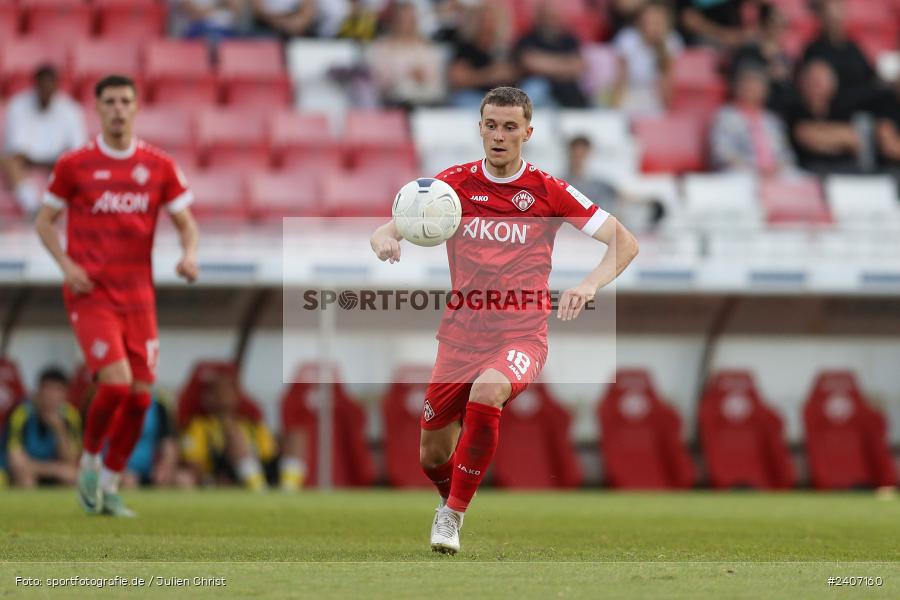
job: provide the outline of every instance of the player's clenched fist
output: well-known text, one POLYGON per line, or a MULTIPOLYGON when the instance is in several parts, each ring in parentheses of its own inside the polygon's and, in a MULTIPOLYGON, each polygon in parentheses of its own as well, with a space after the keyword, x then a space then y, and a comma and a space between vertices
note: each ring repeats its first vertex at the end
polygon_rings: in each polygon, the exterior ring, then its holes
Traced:
POLYGON ((196 261, 193 257, 183 257, 176 266, 176 271, 177 275, 192 283, 197 279, 199 270, 196 261))
POLYGON ((64 273, 65 284, 74 294, 79 295, 90 293, 93 289, 93 284, 86 272, 82 267, 75 263, 71 262, 65 266, 64 273))
POLYGON ((381 261, 389 260, 390 263, 397 263, 400 259, 400 245, 398 240, 388 236, 373 236, 371 243, 372 249, 381 261))
POLYGON ((563 320, 571 320, 577 317, 585 305, 593 299, 596 293, 596 287, 588 283, 583 283, 572 288, 565 290, 561 296, 559 301, 557 317, 563 320))

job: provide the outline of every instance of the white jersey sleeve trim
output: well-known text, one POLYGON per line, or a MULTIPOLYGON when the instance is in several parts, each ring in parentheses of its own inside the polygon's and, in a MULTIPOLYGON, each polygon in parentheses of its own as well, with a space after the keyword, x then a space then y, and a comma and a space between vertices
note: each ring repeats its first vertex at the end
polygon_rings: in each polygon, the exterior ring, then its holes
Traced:
POLYGON ((194 200, 194 196, 190 190, 187 190, 165 205, 170 214, 175 214, 180 212, 192 204, 194 200))
POLYGON ((602 209, 598 208, 597 210, 581 229, 582 232, 589 236, 593 237, 594 235, 600 228, 609 216, 609 213, 602 209))
POLYGON ((67 205, 63 199, 48 191, 45 191, 43 198, 43 204, 44 204, 56 209, 61 210, 65 209, 67 205))

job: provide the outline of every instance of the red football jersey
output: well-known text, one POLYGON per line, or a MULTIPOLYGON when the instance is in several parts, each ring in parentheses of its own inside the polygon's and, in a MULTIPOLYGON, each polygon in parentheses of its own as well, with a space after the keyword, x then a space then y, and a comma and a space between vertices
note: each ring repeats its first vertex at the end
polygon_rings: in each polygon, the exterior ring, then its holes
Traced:
POLYGON ((146 310, 155 306, 155 297, 152 281, 151 253, 159 210, 164 205, 173 214, 187 207, 193 199, 183 175, 171 157, 160 150, 136 138, 129 149, 121 151, 110 148, 99 136, 82 147, 63 155, 56 163, 44 201, 51 206, 68 210, 66 251, 73 261, 85 269, 95 288, 87 295, 76 296, 64 286, 64 297, 67 304, 74 301, 107 305, 117 310, 146 310))
POLYGON ((483 160, 450 168, 438 176, 456 191, 462 206, 462 219, 456 234, 446 243, 453 290, 436 336, 440 341, 475 349, 485 349, 515 338, 537 336, 546 343, 547 317, 552 307, 548 286, 555 235, 562 223, 567 222, 589 235, 594 235, 608 216, 575 188, 525 162, 515 175, 500 179, 488 173, 483 160))

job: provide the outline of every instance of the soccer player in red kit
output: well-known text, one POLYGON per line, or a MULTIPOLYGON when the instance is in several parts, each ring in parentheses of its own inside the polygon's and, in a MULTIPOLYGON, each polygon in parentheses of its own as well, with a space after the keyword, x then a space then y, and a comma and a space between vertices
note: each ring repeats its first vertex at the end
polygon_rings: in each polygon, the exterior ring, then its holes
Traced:
MULTIPOLYGON (((565 321, 575 318, 600 288, 614 280, 638 253, 637 241, 621 224, 564 181, 552 177, 522 159, 522 145, 532 136, 532 103, 526 94, 517 88, 503 87, 489 91, 482 101, 479 128, 486 157, 479 161, 453 167, 438 176, 456 190, 462 205, 461 226, 447 244, 453 291, 519 290, 524 304, 544 293, 547 297, 553 239, 562 220, 609 246, 603 258, 579 285, 564 291, 559 298, 557 316, 565 321)), ((465 511, 490 464, 499 441, 499 423, 502 408, 534 381, 546 361, 549 302, 540 302, 538 309, 493 312, 489 310, 453 310, 449 303, 438 330, 439 350, 425 398, 421 421, 420 460, 423 470, 440 492, 441 500, 432 524, 431 546, 434 551, 455 554, 459 549, 459 535, 465 511)), ((372 249, 381 260, 399 261, 401 236, 392 221, 378 228, 371 238, 372 249)))
POLYGON ((86 362, 99 385, 87 414, 78 482, 79 499, 86 512, 133 517, 118 492, 120 476, 141 433, 145 413, 151 402, 150 389, 154 380, 159 348, 151 260, 156 225, 160 209, 168 211, 180 238, 183 255, 175 271, 191 283, 197 276, 196 252, 198 232, 189 208, 193 198, 182 173, 170 156, 133 136, 133 124, 137 109, 135 82, 126 77, 111 75, 95 85, 96 106, 103 132, 84 146, 62 156, 56 164, 36 222, 37 233, 64 273, 63 297, 68 316, 86 362), (64 210, 68 210, 66 250, 62 248, 54 223, 64 210))

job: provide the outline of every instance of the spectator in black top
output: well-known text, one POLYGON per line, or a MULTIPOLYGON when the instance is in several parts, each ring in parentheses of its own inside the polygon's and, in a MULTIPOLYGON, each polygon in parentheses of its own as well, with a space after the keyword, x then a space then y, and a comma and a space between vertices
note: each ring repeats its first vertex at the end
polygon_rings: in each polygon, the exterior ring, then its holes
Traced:
POLYGON ((316 24, 317 8, 315 0, 251 0, 251 7, 256 29, 261 33, 276 35, 285 39, 293 37, 313 35, 316 24))
POLYGON ((531 98, 535 106, 556 105, 571 108, 582 108, 587 106, 587 101, 581 90, 579 81, 585 67, 580 51, 580 45, 578 39, 566 29, 558 8, 551 0, 543 0, 536 9, 534 29, 523 36, 517 44, 515 54, 524 80, 519 85, 531 98))
POLYGON ((876 115, 877 120, 876 127, 876 144, 880 166, 894 176, 900 183, 900 78, 894 82, 893 93, 886 94, 879 106, 876 115))
POLYGON ((769 94, 767 106, 777 113, 782 113, 787 107, 793 94, 792 69, 792 60, 782 47, 780 40, 786 26, 786 20, 782 12, 773 4, 765 2, 758 7, 757 30, 756 39, 742 45, 732 54, 730 62, 730 76, 732 80, 746 66, 760 65, 766 72, 769 82, 769 94))
POLYGON ((448 78, 452 92, 451 103, 456 106, 467 107, 478 107, 485 93, 494 87, 514 84, 517 80, 517 73, 509 57, 510 43, 509 20, 498 3, 491 2, 468 8, 465 13, 462 26, 454 45, 454 56, 448 69, 448 78))
POLYGON ((681 25, 689 42, 695 44, 707 44, 719 47, 734 48, 747 41, 748 33, 742 29, 743 20, 742 15, 743 6, 750 0, 677 0, 677 7, 681 25))
POLYGON ((853 107, 861 109, 871 109, 877 97, 876 74, 866 57, 857 45, 847 37, 845 23, 846 10, 844 0, 818 0, 815 5, 822 29, 821 34, 804 50, 803 63, 813 60, 822 60, 828 63, 836 74, 838 81, 839 96, 853 107))
POLYGON ((862 140, 852 122, 853 109, 837 95, 837 78, 829 64, 821 60, 814 60, 803 67, 799 77, 800 99, 787 110, 786 118, 790 135, 800 167, 821 175, 832 173, 854 173, 860 171, 860 156, 863 150, 862 140))

